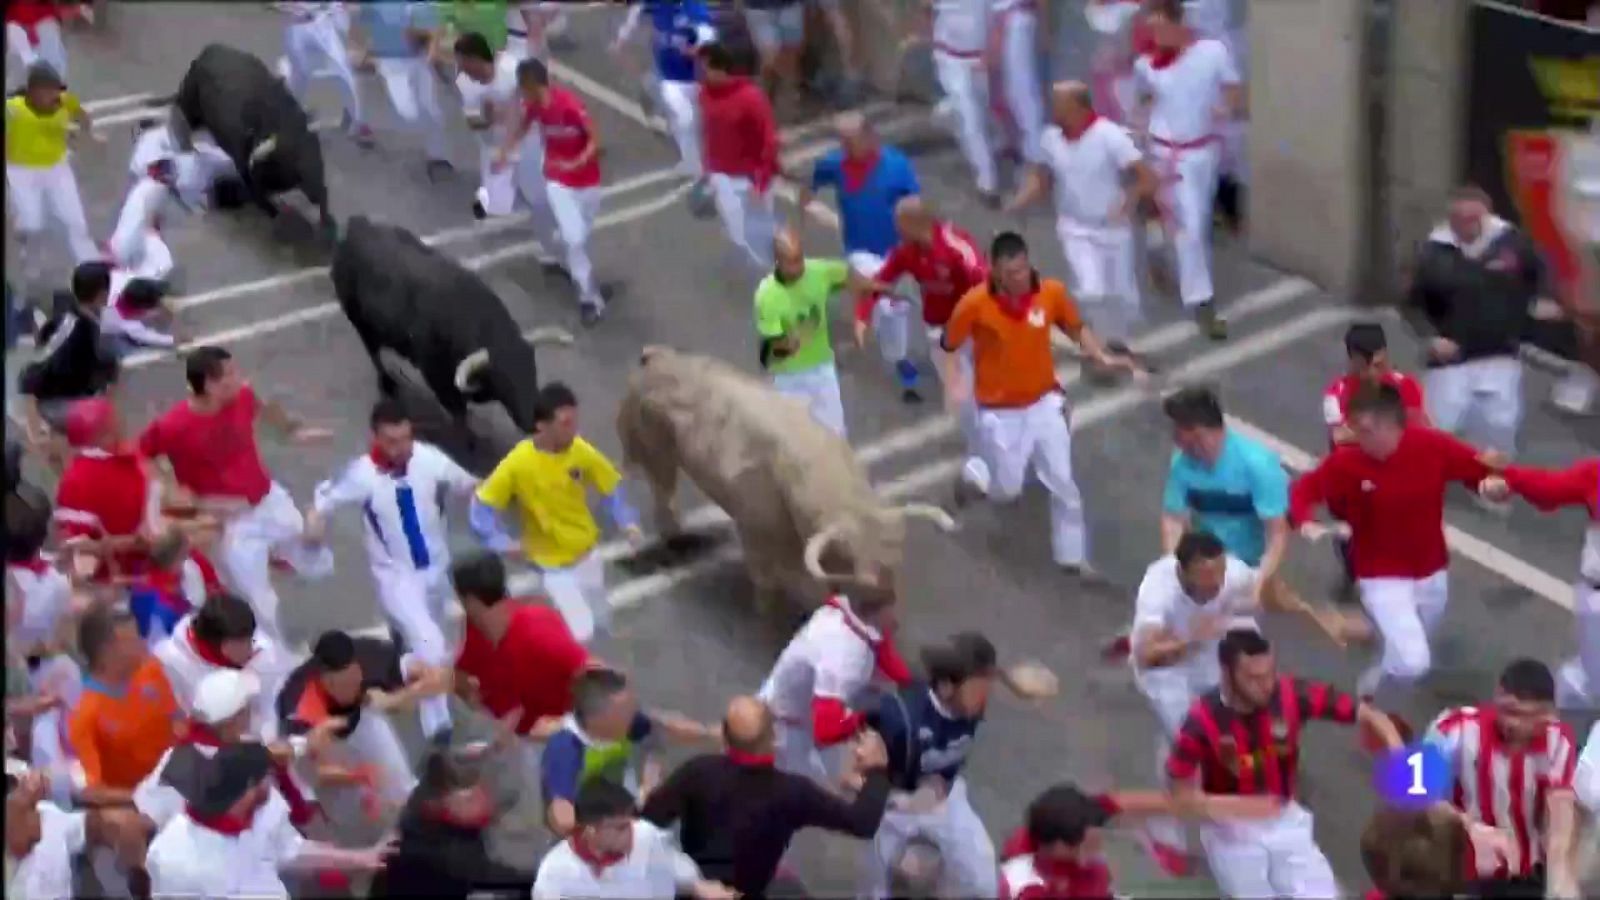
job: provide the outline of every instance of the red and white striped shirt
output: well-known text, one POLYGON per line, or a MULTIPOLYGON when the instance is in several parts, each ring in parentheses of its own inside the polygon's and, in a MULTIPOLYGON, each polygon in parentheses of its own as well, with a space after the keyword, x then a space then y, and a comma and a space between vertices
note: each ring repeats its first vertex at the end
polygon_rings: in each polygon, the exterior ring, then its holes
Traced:
POLYGON ((1550 791, 1571 787, 1578 758, 1576 740, 1568 724, 1552 720, 1529 745, 1517 751, 1506 747, 1501 737, 1494 708, 1468 706, 1444 711, 1429 728, 1426 741, 1438 748, 1449 763, 1454 783, 1452 805, 1483 824, 1511 830, 1517 839, 1520 870, 1501 874, 1527 876, 1544 861, 1546 799, 1550 791))

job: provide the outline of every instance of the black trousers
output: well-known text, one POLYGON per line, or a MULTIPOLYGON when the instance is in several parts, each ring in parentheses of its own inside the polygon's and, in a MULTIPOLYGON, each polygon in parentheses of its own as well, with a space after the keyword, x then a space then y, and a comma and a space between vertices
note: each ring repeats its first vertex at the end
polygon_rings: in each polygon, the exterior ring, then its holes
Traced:
POLYGON ((1529 876, 1500 879, 1486 879, 1473 882, 1469 894, 1474 897, 1483 898, 1487 900, 1536 900, 1545 896, 1546 888, 1546 871, 1542 865, 1535 868, 1529 876))

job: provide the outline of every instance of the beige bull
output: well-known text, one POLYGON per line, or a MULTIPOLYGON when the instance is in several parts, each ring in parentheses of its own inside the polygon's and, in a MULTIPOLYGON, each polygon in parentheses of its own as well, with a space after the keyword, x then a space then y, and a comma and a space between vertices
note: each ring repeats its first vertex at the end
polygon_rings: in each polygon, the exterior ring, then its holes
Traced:
POLYGON ((719 361, 655 346, 645 348, 639 366, 631 375, 617 420, 626 466, 644 474, 653 490, 656 529, 668 538, 681 532, 674 502, 679 469, 732 519, 760 603, 766 608, 789 586, 806 584, 808 575, 827 585, 891 588, 903 558, 907 517, 928 519, 947 532, 956 526, 946 512, 929 504, 886 505, 875 493, 848 443, 813 420, 804 404, 776 392, 770 385, 719 361))

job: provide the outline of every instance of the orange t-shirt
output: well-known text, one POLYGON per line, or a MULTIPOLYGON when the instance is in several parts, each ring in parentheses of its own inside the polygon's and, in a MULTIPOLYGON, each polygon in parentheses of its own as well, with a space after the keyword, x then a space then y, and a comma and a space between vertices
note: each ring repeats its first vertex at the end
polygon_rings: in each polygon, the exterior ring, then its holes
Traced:
POLYGON ((957 304, 945 328, 942 342, 947 350, 955 350, 971 338, 975 376, 974 397, 981 408, 1023 408, 1058 389, 1051 339, 1051 325, 1077 340, 1083 328, 1080 312, 1061 281, 1043 278, 1028 302, 1027 311, 1018 317, 1006 311, 992 295, 988 282, 970 289, 957 304))
POLYGON ((164 752, 173 745, 181 713, 160 663, 154 655, 149 655, 135 672, 124 691, 105 686, 86 676, 84 690, 68 724, 68 737, 89 785, 131 790, 154 769, 164 752))

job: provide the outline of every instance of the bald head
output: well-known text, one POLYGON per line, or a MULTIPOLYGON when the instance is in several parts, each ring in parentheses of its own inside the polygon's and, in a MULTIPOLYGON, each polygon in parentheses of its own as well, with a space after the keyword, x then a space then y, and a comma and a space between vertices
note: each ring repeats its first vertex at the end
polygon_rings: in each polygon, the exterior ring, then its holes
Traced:
POLYGON ((771 751, 773 743, 773 725, 771 713, 765 703, 753 696, 739 696, 730 701, 723 723, 724 736, 729 747, 744 753, 765 754, 771 751))
POLYGON ((853 110, 838 114, 834 120, 835 133, 846 153, 854 158, 870 154, 875 146, 875 136, 870 123, 866 116, 860 111, 853 110))
POLYGON ((894 211, 896 227, 901 239, 923 244, 932 240, 933 214, 919 195, 910 195, 897 202, 894 211))
POLYGON ((776 273, 781 281, 789 283, 801 277, 805 267, 803 245, 798 231, 790 227, 783 227, 777 233, 773 242, 776 273))
POLYGON ((1057 124, 1070 128, 1081 127, 1081 123, 1093 110, 1093 100, 1091 90, 1085 83, 1078 81, 1063 81, 1053 85, 1051 91, 1052 112, 1057 124))

